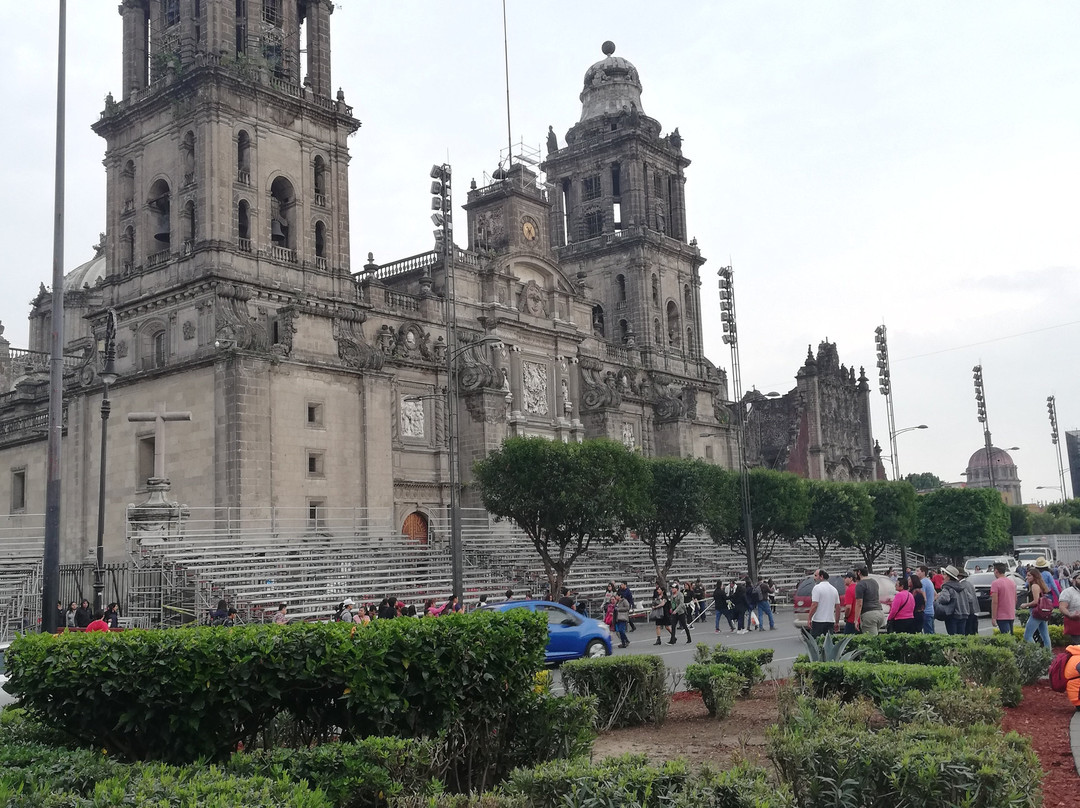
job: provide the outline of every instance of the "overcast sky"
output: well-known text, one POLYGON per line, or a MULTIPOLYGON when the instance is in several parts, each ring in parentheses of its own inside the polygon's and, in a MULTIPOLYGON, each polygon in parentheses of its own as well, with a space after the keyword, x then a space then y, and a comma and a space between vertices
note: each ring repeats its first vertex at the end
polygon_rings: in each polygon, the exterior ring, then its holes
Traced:
MULTIPOLYGON (((874 327, 888 325, 897 426, 930 425, 898 437, 901 468, 959 481, 970 455, 982 446, 970 368, 982 362, 994 445, 1014 447, 1026 501, 1058 499, 1058 475, 1044 399, 1056 394, 1061 428, 1080 428, 1080 91, 1080 4, 1069 2, 643 2, 508 2, 511 139, 540 148, 550 123, 560 138, 578 120, 583 76, 608 38, 640 71, 644 112, 684 136, 689 229, 708 260, 702 271, 706 353, 725 369, 731 360, 719 336, 715 270, 731 261, 735 273, 744 387, 788 391, 808 349, 826 338, 837 343, 841 361, 874 372, 874 327)), ((431 247, 427 172, 432 162, 452 162, 461 205, 468 179, 491 173, 508 141, 501 2, 492 0, 439 3, 404 0, 343 0, 332 15, 333 77, 363 125, 351 141, 351 247, 356 271, 370 250, 381 264, 431 247)), ((0 52, 2 179, 8 193, 0 228, 5 251, 0 316, 13 347, 26 346, 28 301, 51 278, 56 72, 56 2, 0 2, 0 22, 10 41, 0 52)), ((116 0, 68 2, 67 207, 66 268, 84 262, 104 225, 104 142, 90 131, 108 91, 121 96, 121 23, 116 0)), ((874 433, 889 453, 884 399, 874 392, 874 433)))

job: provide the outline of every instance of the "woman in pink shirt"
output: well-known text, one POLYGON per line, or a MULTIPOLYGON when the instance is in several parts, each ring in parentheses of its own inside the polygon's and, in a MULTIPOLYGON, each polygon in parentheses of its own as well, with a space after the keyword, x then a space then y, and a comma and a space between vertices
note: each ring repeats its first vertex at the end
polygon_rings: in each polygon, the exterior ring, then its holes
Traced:
POLYGON ((918 625, 914 615, 915 609, 915 597, 907 588, 910 584, 910 578, 898 578, 898 588, 890 607, 888 622, 888 632, 893 633, 917 633, 921 628, 921 620, 918 625))

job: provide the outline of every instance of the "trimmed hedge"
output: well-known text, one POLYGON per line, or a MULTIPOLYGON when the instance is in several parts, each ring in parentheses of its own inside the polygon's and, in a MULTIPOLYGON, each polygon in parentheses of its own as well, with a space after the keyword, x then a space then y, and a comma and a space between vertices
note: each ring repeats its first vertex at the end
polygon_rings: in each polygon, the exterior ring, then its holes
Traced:
POLYGON ((713 717, 725 718, 730 712, 737 697, 743 690, 745 682, 744 677, 733 666, 720 664, 703 664, 695 663, 687 666, 684 677, 691 688, 700 692, 709 715, 713 717))
POLYGON ((906 726, 912 723, 942 724, 949 726, 965 727, 982 724, 998 727, 1003 717, 1001 693, 996 688, 979 686, 968 686, 955 690, 932 690, 927 692, 912 690, 882 700, 878 707, 893 726, 906 726))
MULTIPOLYGON (((240 741, 250 746, 274 717, 286 711, 295 718, 303 741, 327 740, 338 727, 344 739, 379 735, 496 738, 495 747, 529 728, 520 726, 517 715, 531 708, 535 673, 542 667, 548 629, 541 615, 517 610, 448 616, 437 620, 387 620, 360 627, 340 623, 248 626, 231 628, 197 627, 179 630, 24 635, 14 641, 7 655, 11 691, 22 698, 21 704, 48 724, 98 748, 133 759, 159 759, 182 763, 199 758, 223 761, 240 741)), ((460 761, 463 749, 449 750, 460 761)), ((488 756, 501 750, 488 745, 488 756)))
POLYGON ((769 730, 769 754, 784 780, 792 785, 799 806, 849 805, 858 806, 918 805, 922 808, 999 808, 1003 806, 1036 808, 1041 805, 1041 766, 1027 739, 1013 732, 1003 736, 997 728, 986 726, 952 727, 921 725, 868 732, 855 726, 818 720, 814 725, 790 724, 769 730))
POLYGON ((564 662, 561 668, 562 681, 567 691, 579 696, 596 696, 597 727, 603 731, 611 728, 649 724, 661 724, 666 717, 670 699, 666 685, 666 669, 661 658, 653 656, 632 656, 585 658, 564 662))
POLYGON ((683 808, 794 808, 790 790, 771 781, 764 769, 740 764, 727 771, 719 772, 706 768, 697 773, 691 772, 685 760, 675 760, 658 766, 650 765, 645 755, 628 755, 617 758, 608 758, 593 765, 584 759, 573 761, 558 761, 529 769, 520 769, 512 773, 500 791, 507 796, 521 798, 525 808, 547 808, 551 806, 638 806, 642 808, 666 808, 675 804, 683 808))
POLYGON ((963 678, 976 684, 997 688, 1000 692, 1001 703, 1007 707, 1014 707, 1020 704, 1023 698, 1020 672, 1012 649, 984 644, 967 644, 946 651, 946 657, 958 667, 963 678))
POLYGON ((850 647, 859 649, 863 652, 860 661, 867 662, 895 662, 907 664, 938 665, 951 664, 946 657, 947 650, 972 644, 987 644, 1013 648, 1011 639, 997 635, 989 637, 967 635, 923 634, 897 634, 853 635, 850 647))
MULTIPOLYGON (((1058 625, 1048 624, 1048 631, 1052 647, 1066 647, 1067 643, 1062 626, 1058 625)), ((1013 636, 1020 641, 1024 643, 1024 636, 1025 628, 1017 625, 1013 630, 1013 636)))
POLYGON ((963 686, 960 671, 953 667, 892 663, 859 662, 829 663, 795 662, 793 672, 806 692, 817 697, 836 695, 843 699, 853 699, 859 696, 866 696, 879 703, 883 700, 910 690, 954 689, 963 686))
POLYGON ((765 680, 765 667, 773 661, 774 649, 756 649, 738 650, 726 648, 719 644, 711 647, 703 643, 698 643, 695 650, 695 662, 703 664, 721 664, 735 668, 744 679, 743 692, 748 693, 755 684, 765 680))

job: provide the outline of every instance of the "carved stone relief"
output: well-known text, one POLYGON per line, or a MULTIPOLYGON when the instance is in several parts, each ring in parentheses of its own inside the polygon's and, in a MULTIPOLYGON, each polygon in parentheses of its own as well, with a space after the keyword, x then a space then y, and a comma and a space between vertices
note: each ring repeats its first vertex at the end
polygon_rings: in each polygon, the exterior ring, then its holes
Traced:
POLYGON ((523 286, 519 295, 518 310, 529 315, 539 317, 547 317, 547 312, 545 302, 545 291, 534 281, 529 281, 523 286))
POLYGON ((380 370, 385 362, 384 352, 370 345, 364 337, 362 327, 364 316, 361 311, 353 309, 339 309, 335 314, 333 322, 333 335, 338 344, 338 356, 350 368, 380 370))
POLYGON ((473 343, 459 349, 461 352, 458 361, 457 379, 459 389, 463 392, 470 392, 484 388, 501 387, 501 376, 493 365, 491 355, 493 345, 473 343))
POLYGON ((233 284, 223 284, 217 288, 216 311, 216 339, 232 341, 241 350, 265 350, 268 346, 268 338, 265 324, 249 314, 248 303, 252 296, 251 291, 245 287, 233 284))
POLYGON ((528 361, 522 361, 523 403, 525 411, 539 415, 545 415, 549 414, 547 364, 528 361))
POLYGON ((400 424, 401 434, 403 438, 421 439, 425 437, 425 416, 423 402, 403 396, 400 401, 400 424))
POLYGON ((196 332, 196 327, 194 322, 189 320, 185 320, 182 326, 182 331, 184 340, 191 340, 195 338, 196 332))
POLYGON ((585 413, 608 407, 618 407, 623 400, 616 384, 607 384, 602 374, 602 364, 596 359, 589 357, 581 357, 580 362, 582 387, 581 394, 581 408, 585 413))
POLYGON ((623 423, 622 428, 621 441, 626 448, 630 450, 634 450, 636 446, 636 441, 633 423, 623 423))

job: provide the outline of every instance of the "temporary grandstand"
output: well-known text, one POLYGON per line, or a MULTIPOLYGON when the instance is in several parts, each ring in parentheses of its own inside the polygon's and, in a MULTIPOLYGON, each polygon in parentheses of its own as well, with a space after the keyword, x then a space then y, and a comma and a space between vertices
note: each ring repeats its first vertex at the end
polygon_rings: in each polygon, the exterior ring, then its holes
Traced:
MULTIPOLYGON (((268 621, 280 602, 288 603, 291 618, 327 620, 345 597, 372 604, 389 595, 419 607, 428 597, 444 603, 452 591, 449 522, 444 513, 431 519, 427 539, 417 540, 393 530, 389 513, 362 509, 321 509, 313 516, 304 512, 218 509, 191 509, 150 527, 131 510, 126 526, 127 563, 109 565, 105 599, 121 601, 125 623, 136 626, 176 626, 205 620, 208 611, 223 599, 238 609, 244 622, 268 621)), ((529 539, 508 523, 495 521, 483 510, 465 510, 462 519, 465 602, 473 605, 482 593, 498 597, 509 587, 518 595, 546 595, 544 566, 529 539)), ((28 517, 0 532, 0 637, 37 624, 40 617, 43 517, 28 517)), ((583 600, 598 600, 609 581, 627 581, 642 599, 648 595, 656 576, 647 548, 631 535, 618 545, 597 545, 575 563, 567 583, 583 600)), ((745 559, 727 547, 717 545, 706 536, 690 536, 681 543, 668 580, 702 580, 709 591, 717 580, 728 581, 745 571, 745 559)), ((762 576, 772 578, 782 598, 818 561, 805 547, 784 546, 781 554, 762 565, 762 576)), ((64 601, 92 596, 93 562, 65 566, 64 601)), ((850 566, 859 556, 846 549, 825 559, 831 570, 850 566)), ((896 559, 882 558, 882 569, 896 559)))

